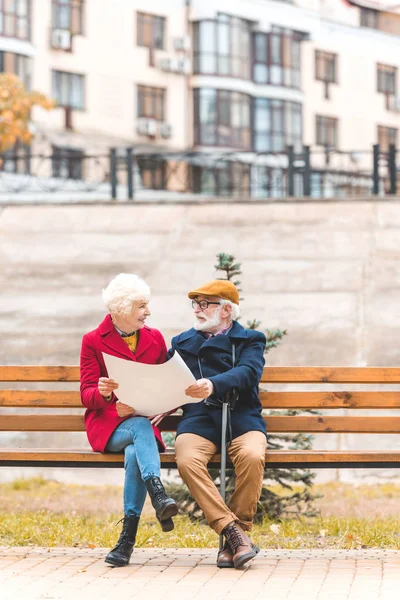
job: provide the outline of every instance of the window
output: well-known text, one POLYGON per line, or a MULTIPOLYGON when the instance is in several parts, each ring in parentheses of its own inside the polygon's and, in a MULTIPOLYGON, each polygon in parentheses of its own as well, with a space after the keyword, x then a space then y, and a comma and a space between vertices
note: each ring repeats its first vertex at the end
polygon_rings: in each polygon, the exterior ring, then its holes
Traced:
POLYGON ((379 29, 379 11, 372 9, 364 7, 360 7, 360 26, 363 27, 375 29, 379 29))
POLYGON ((52 0, 52 28, 55 29, 69 30, 74 34, 83 34, 83 0, 52 0))
POLYGON ((338 82, 337 73, 337 55, 334 54, 316 50, 315 55, 315 79, 324 82, 325 86, 325 98, 329 100, 329 84, 336 83, 338 82))
POLYGON ((235 147, 248 151, 251 147, 250 112, 250 97, 244 94, 236 92, 203 88, 194 90, 195 144, 202 145, 235 147))
POLYGON ((338 119, 330 117, 316 115, 316 144, 327 147, 331 149, 334 149, 338 147, 338 119))
POLYGON ((30 16, 31 12, 31 0, 0 0, 0 35, 8 37, 12 37, 24 40, 30 40, 31 30, 30 16))
POLYGON ((384 126, 378 126, 378 144, 380 145, 380 149, 384 152, 388 152, 390 144, 397 146, 398 136, 398 129, 384 126))
POLYGON ((21 141, 17 141, 15 145, 4 153, 0 155, 1 160, 0 163, 0 171, 19 174, 30 174, 31 170, 31 147, 22 143, 21 141))
POLYGON ((80 110, 84 109, 84 75, 58 71, 52 71, 52 93, 53 97, 57 102, 59 106, 80 110))
POLYGON ((302 108, 301 104, 295 102, 264 98, 254 98, 254 105, 253 118, 254 128, 254 150, 257 152, 284 152, 288 145, 293 145, 297 151, 300 151, 302 146, 302 108))
POLYGON ((24 84, 27 89, 31 90, 31 76, 32 62, 31 58, 23 55, 0 51, 0 72, 12 73, 18 76, 24 84))
POLYGON ((166 93, 164 89, 146 86, 137 86, 137 114, 138 118, 144 117, 155 119, 159 121, 164 121, 165 113, 165 99, 166 93))
POLYGON ((300 56, 300 44, 302 37, 300 33, 276 27, 274 27, 270 33, 264 33, 258 32, 253 34, 253 80, 258 83, 263 84, 269 84, 295 88, 300 88, 301 84, 300 69, 301 65, 300 56))
POLYGON ((137 45, 151 48, 164 49, 165 25, 165 18, 159 16, 137 12, 137 45))
POLYGON ((391 110, 394 106, 394 99, 397 93, 397 68, 389 65, 377 64, 377 91, 385 95, 386 99, 386 109, 391 110))
POLYGON ((74 148, 58 146, 52 146, 53 153, 52 156, 52 173, 53 177, 58 178, 79 180, 83 178, 83 166, 84 154, 82 150, 74 148))
POLYGON ((223 196, 227 197, 234 196, 242 197, 246 195, 250 196, 250 165, 236 162, 230 162, 222 161, 216 163, 213 168, 206 167, 194 166, 192 170, 193 184, 193 189, 195 193, 213 196, 223 196))
POLYGON ((141 187, 143 188, 157 190, 166 189, 166 164, 165 160, 152 157, 150 158, 138 157, 137 160, 141 181, 141 187))
POLYGON ((223 14, 219 14, 216 20, 207 20, 194 23, 194 73, 213 74, 250 79, 250 22, 239 18, 223 14))

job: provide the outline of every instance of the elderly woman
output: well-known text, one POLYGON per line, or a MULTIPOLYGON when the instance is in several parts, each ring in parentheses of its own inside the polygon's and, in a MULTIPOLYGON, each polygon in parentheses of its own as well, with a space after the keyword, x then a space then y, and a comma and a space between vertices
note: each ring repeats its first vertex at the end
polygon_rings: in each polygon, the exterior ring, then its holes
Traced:
MULTIPOLYGON (((109 313, 98 327, 84 336, 82 342, 80 367, 81 395, 82 403, 86 407, 85 420, 88 439, 94 451, 105 452, 124 452, 125 479, 124 488, 124 515, 122 532, 114 549, 107 555, 105 562, 113 566, 124 566, 128 564, 133 550, 139 521, 147 490, 163 531, 171 531, 174 526, 172 519, 178 511, 175 501, 166 494, 160 478, 160 465, 159 450, 165 450, 158 427, 162 414, 150 419, 136 414, 134 409, 118 401, 118 383, 109 378, 103 358, 102 352, 125 359, 148 364, 165 363, 167 354, 164 338, 160 332, 145 325, 146 318, 151 314, 149 309, 150 289, 142 279, 132 274, 119 274, 103 292, 103 299, 109 313)), ((135 389, 133 381, 132 396, 134 400, 135 389)))

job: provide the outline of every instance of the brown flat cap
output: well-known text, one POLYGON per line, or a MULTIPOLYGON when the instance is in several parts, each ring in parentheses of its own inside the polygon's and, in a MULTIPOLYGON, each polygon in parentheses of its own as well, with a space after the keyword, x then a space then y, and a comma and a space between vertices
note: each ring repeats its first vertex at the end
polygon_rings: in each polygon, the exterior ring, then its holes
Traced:
POLYGON ((211 296, 215 296, 223 299, 228 300, 235 304, 239 305, 239 293, 235 285, 231 281, 225 280, 214 280, 188 293, 188 297, 193 300, 197 295, 211 296))

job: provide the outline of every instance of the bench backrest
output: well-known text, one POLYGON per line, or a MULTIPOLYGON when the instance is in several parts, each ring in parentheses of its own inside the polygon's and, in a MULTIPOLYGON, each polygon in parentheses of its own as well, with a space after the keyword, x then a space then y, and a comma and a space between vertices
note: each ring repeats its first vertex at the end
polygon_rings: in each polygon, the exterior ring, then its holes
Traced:
MULTIPOLYGON (((400 368, 371 367, 265 367, 260 386, 260 395, 263 408, 277 410, 296 409, 300 410, 355 409, 400 409, 400 392, 379 390, 345 391, 324 390, 328 384, 375 384, 382 386, 389 384, 400 384, 400 368), (318 384, 317 391, 262 391, 266 384, 270 388, 274 384, 294 384, 298 387, 304 384, 318 384)), ((29 414, 6 414, 3 409, 0 417, 0 431, 84 431, 83 411, 78 390, 62 390, 63 382, 79 382, 79 366, 0 366, 0 384, 11 382, 51 382, 55 384, 53 390, 0 389, 0 408, 20 408, 29 409, 29 414), (46 414, 46 409, 80 409, 80 414, 46 414)), ((347 414, 338 416, 312 415, 299 415, 291 416, 269 415, 265 416, 269 433, 400 433, 400 416, 357 416, 347 414)), ((179 415, 166 418, 162 424, 163 431, 176 431, 179 415)))

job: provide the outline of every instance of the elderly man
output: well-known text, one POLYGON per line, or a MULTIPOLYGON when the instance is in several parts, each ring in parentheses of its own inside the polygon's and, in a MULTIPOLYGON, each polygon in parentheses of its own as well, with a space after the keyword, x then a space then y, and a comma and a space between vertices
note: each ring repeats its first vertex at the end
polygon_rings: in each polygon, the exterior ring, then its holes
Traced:
POLYGON ((193 398, 207 398, 201 402, 183 405, 183 415, 177 430, 176 455, 179 472, 193 496, 201 507, 210 526, 219 534, 223 533, 225 541, 222 551, 218 553, 217 564, 220 568, 234 567, 238 568, 256 556, 258 549, 246 534, 251 528, 262 486, 266 445, 266 426, 261 414, 261 405, 258 394, 258 387, 264 364, 263 356, 266 340, 264 334, 258 331, 245 329, 237 322, 239 315, 239 296, 236 286, 229 281, 215 280, 189 293, 195 316, 194 327, 173 338, 170 355, 177 350, 198 381, 186 390, 186 394, 193 398), (227 392, 235 392, 237 401, 231 412, 230 444, 227 452, 235 466, 236 484, 229 506, 224 503, 207 470, 207 463, 220 448, 221 442, 222 400, 227 392))

